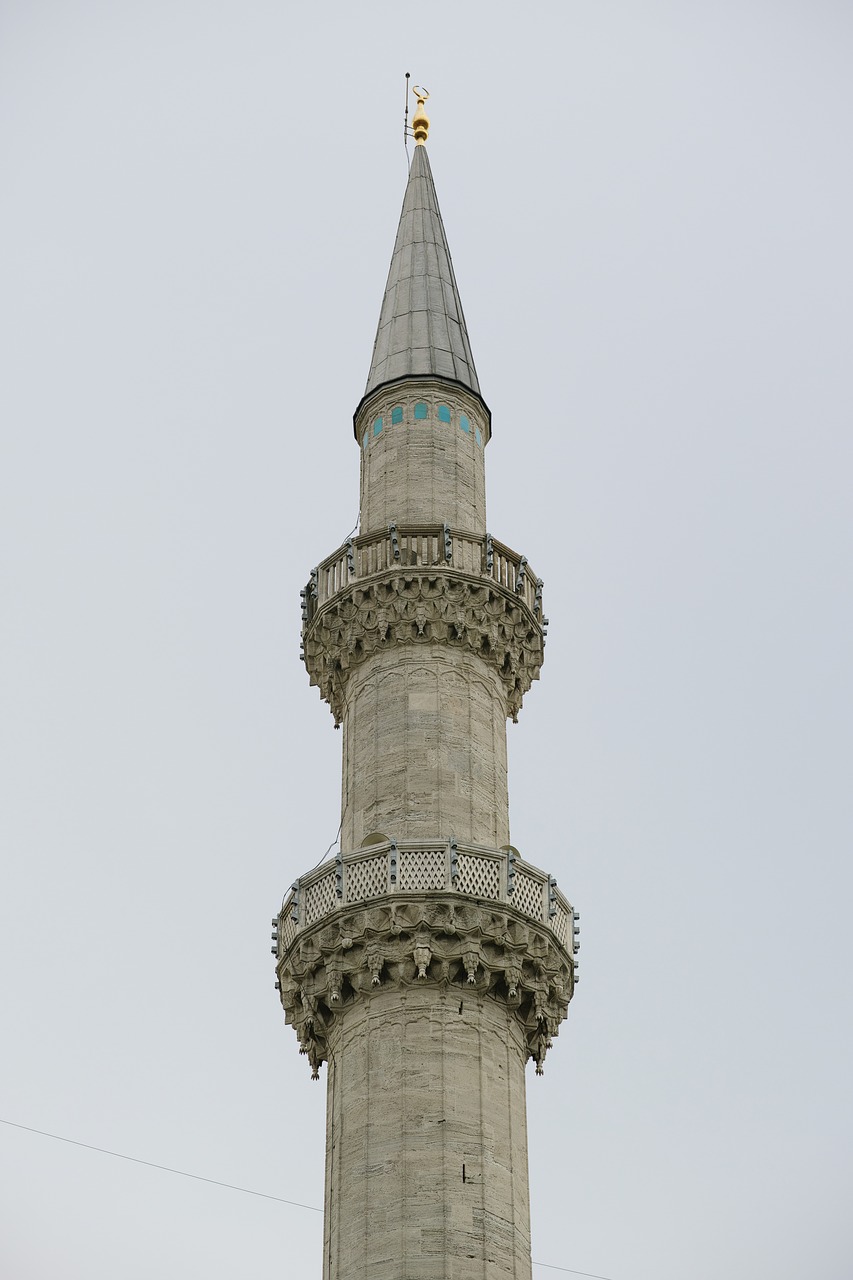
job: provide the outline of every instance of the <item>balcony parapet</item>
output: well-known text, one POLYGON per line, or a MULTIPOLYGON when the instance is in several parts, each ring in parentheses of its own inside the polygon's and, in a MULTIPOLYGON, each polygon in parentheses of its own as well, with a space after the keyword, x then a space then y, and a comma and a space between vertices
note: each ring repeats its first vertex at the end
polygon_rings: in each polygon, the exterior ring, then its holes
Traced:
POLYGON ((288 1023, 294 1024, 314 1075, 327 1055, 333 1020, 350 1004, 378 990, 430 984, 445 988, 459 986, 503 1001, 523 1027, 530 1056, 540 1074, 545 1054, 565 1015, 577 981, 578 917, 552 877, 518 857, 513 850, 450 842, 395 842, 391 840, 341 855, 301 877, 291 888, 274 923, 277 982, 288 1023))
POLYGON ((495 540, 442 526, 391 526, 385 531, 350 540, 314 569, 302 593, 303 657, 311 680, 332 709, 336 724, 340 723, 344 702, 344 687, 348 671, 388 643, 447 643, 465 646, 498 669, 506 692, 506 714, 516 721, 524 694, 540 673, 548 623, 543 614, 542 580, 533 573, 526 559, 495 540))
POLYGON ((518 596, 534 616, 547 625, 547 619, 542 618, 542 583, 529 566, 526 558, 488 535, 482 537, 444 525, 402 526, 391 525, 385 530, 364 535, 351 539, 319 564, 312 573, 306 593, 304 622, 310 623, 317 610, 354 581, 393 569, 420 566, 439 568, 451 567, 479 576, 483 575, 518 596))
POLYGON ((558 888, 555 879, 518 856, 513 850, 449 841, 424 842, 391 840, 350 851, 320 865, 295 881, 282 903, 278 946, 286 950, 298 933, 341 907, 399 893, 446 891, 511 905, 527 917, 549 927, 563 947, 572 950, 574 913, 572 906, 558 888))

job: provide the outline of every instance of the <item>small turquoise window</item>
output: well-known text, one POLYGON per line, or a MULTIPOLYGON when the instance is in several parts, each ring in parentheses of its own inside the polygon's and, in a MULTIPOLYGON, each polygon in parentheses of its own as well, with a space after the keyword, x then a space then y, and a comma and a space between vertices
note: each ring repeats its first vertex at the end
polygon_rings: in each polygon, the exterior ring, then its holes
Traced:
POLYGON ((462 430, 466 433, 470 433, 470 425, 469 420, 465 414, 461 414, 459 420, 459 424, 462 430))
POLYGON ((373 425, 373 435, 374 437, 378 436, 381 432, 383 427, 383 421, 381 417, 377 417, 373 425))
POLYGON ((363 447, 366 451, 368 444, 368 433, 369 432, 365 431, 363 437, 363 447))
POLYGON ((428 408, 426 404, 422 402, 415 404, 414 413, 415 420, 422 420, 427 418, 428 414, 428 408))
POLYGON ((403 408, 399 406, 392 408, 391 420, 393 424, 400 424, 403 420, 403 408))
POLYGON ((440 405, 438 408, 438 421, 446 423, 450 423, 451 419, 451 413, 449 407, 445 405, 440 405))
POLYGON ((475 427, 475 437, 477 445, 480 446, 482 445, 482 438, 480 430, 478 427, 475 427))

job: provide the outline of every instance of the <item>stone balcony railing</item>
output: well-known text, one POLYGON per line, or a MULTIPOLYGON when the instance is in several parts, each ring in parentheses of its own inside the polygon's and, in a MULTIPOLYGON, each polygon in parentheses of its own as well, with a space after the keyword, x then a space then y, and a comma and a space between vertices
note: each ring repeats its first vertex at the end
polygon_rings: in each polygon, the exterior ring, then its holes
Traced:
POLYGON ((446 525, 390 526, 384 531, 351 539, 314 569, 302 593, 302 654, 312 684, 318 686, 339 725, 344 712, 346 674, 390 642, 406 644, 446 643, 468 648, 497 671, 506 692, 506 714, 516 720, 525 693, 540 674, 548 622, 543 615, 542 582, 530 569, 526 559, 490 537, 457 531, 446 525))
POLYGON ((578 917, 551 877, 520 859, 514 851, 448 841, 397 842, 389 840, 340 855, 296 880, 272 924, 277 986, 287 1023, 293 1026, 316 1079, 322 1062, 328 1060, 337 1023, 354 1004, 376 992, 388 998, 411 989, 472 991, 504 1003, 524 1038, 527 1053, 541 1075, 546 1054, 565 1016, 577 982, 578 917))
POLYGON ((415 566, 449 568, 478 577, 485 576, 520 599, 540 625, 548 625, 542 614, 542 581, 532 571, 525 558, 488 535, 480 537, 442 525, 404 526, 390 525, 387 530, 360 536, 349 540, 313 570, 303 596, 303 624, 308 627, 319 609, 341 591, 359 580, 394 569, 415 566))
POLYGON ((431 843, 389 841, 342 854, 299 878, 285 897, 277 926, 277 955, 285 954, 301 932, 315 925, 340 908, 390 896, 441 893, 451 893, 485 902, 505 903, 529 919, 547 927, 569 954, 576 955, 579 948, 579 918, 552 877, 519 858, 513 850, 500 850, 452 841, 431 843))

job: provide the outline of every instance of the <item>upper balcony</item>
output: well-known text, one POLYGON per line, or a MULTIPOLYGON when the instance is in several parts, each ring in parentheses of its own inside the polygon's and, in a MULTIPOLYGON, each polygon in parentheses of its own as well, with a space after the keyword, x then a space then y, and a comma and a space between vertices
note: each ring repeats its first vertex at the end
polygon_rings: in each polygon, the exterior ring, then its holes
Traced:
POLYGON ((456 570, 474 576, 487 578, 514 595, 524 604, 540 625, 547 626, 547 619, 542 616, 542 581, 531 569, 526 558, 489 536, 481 537, 443 525, 397 526, 391 523, 385 531, 353 537, 319 564, 312 572, 303 596, 303 624, 309 626, 317 612, 338 593, 358 581, 390 570, 417 566, 456 570))
POLYGON ((498 671, 506 692, 506 714, 516 720, 525 693, 540 673, 548 621, 543 615, 542 584, 525 558, 487 535, 481 537, 443 525, 409 526, 390 524, 386 530, 350 539, 312 571, 308 585, 302 590, 303 655, 310 677, 332 709, 337 725, 343 714, 343 685, 348 671, 390 640, 399 643, 445 642, 466 646, 498 671))

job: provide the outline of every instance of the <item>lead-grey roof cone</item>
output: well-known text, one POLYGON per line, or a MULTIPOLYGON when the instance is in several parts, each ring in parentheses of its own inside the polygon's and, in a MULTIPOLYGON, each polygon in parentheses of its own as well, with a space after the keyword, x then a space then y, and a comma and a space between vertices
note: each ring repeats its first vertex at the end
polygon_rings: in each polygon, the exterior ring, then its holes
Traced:
POLYGON ((480 396, 480 390, 447 241, 425 146, 417 145, 414 151, 364 396, 382 385, 405 377, 431 375, 456 380, 480 396))

